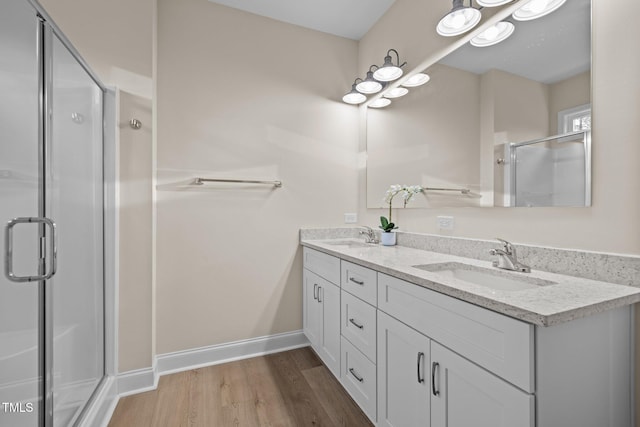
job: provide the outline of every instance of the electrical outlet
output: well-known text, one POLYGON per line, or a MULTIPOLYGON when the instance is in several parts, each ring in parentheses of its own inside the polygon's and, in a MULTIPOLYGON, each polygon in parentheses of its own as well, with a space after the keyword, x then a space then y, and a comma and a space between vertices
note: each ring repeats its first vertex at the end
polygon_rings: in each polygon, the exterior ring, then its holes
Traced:
POLYGON ((345 213, 344 216, 344 223, 349 224, 353 224, 357 223, 358 219, 357 217, 357 213, 345 213))
POLYGON ((441 230, 453 230, 455 224, 454 217, 450 216, 438 216, 437 218, 438 228, 441 230))

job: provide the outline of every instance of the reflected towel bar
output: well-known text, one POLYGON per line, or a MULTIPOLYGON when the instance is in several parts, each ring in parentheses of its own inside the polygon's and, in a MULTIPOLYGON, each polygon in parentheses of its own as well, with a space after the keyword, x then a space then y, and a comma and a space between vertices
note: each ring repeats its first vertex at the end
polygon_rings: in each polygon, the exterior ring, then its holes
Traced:
POLYGON ((277 180, 273 181, 249 180, 222 179, 213 179, 196 177, 192 185, 202 185, 206 182, 212 182, 235 183, 260 184, 271 185, 277 188, 282 187, 282 182, 277 180))
POLYGON ((462 194, 470 194, 471 191, 469 189, 465 189, 441 188, 436 188, 426 187, 422 189, 425 191, 444 191, 459 192, 462 194))

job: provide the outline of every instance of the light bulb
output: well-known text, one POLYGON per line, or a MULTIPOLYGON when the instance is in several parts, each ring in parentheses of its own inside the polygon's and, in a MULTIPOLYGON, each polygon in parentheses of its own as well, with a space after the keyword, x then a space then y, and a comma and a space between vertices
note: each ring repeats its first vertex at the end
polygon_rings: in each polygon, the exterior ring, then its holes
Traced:
POLYGON ((447 25, 454 29, 459 29, 463 27, 465 22, 465 17, 463 12, 462 11, 458 11, 458 12, 453 13, 449 16, 447 22, 448 20, 447 25))
POLYGON ((496 24, 490 27, 475 37, 470 40, 471 45, 477 47, 486 47, 494 45, 506 39, 514 32, 515 26, 510 22, 504 21, 496 24))
POLYGON ((352 104, 356 105, 366 101, 366 96, 362 94, 358 93, 348 93, 342 98, 345 103, 352 104))
POLYGON ((491 41, 495 40, 500 32, 496 25, 494 25, 484 31, 483 35, 486 40, 491 41))
POLYGON ((405 95, 409 92, 407 88, 401 87, 398 87, 391 89, 384 94, 384 97, 389 98, 398 98, 405 95))
POLYGON ((531 0, 512 14, 513 18, 520 21, 526 21, 536 19, 547 15, 553 12, 563 5, 567 0, 531 0))
POLYGON ((424 73, 418 73, 410 77, 403 83, 402 82, 402 86, 409 87, 414 87, 419 86, 426 83, 430 80, 430 76, 424 73))
POLYGON ((369 107, 376 108, 382 108, 387 106, 392 103, 391 102, 388 98, 379 98, 374 101, 368 105, 369 107))
POLYGON ((524 6, 524 7, 529 9, 531 12, 536 13, 536 14, 541 12, 546 8, 548 4, 548 0, 531 0, 528 4, 524 6))

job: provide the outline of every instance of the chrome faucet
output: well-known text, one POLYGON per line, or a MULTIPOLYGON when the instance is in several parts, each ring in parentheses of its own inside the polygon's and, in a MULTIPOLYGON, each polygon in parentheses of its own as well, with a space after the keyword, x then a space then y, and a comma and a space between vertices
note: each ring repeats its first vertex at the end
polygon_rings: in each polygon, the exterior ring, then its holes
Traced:
POLYGON ((365 230, 360 230, 358 234, 366 236, 365 237, 365 243, 372 243, 376 244, 379 243, 374 231, 371 227, 365 226, 360 226, 365 230))
POLYGON ((503 244, 503 249, 492 249, 490 252, 491 255, 495 255, 499 258, 491 263, 493 266, 498 268, 515 271, 529 273, 530 271, 530 267, 521 263, 517 259, 516 250, 511 243, 498 237, 497 240, 503 244))

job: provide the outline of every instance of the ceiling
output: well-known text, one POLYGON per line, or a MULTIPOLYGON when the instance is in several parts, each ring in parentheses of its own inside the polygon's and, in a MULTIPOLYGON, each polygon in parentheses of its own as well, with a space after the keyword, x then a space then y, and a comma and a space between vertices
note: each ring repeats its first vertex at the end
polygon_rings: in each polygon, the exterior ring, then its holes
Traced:
POLYGON ((208 0, 214 3, 238 9, 277 20, 319 31, 359 41, 396 0, 258 0, 208 0))

